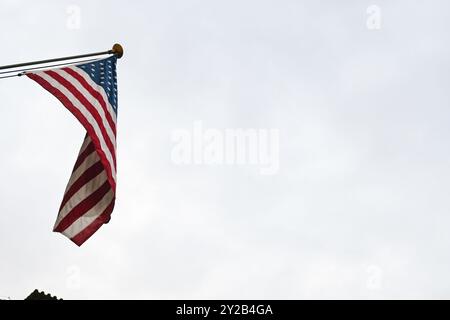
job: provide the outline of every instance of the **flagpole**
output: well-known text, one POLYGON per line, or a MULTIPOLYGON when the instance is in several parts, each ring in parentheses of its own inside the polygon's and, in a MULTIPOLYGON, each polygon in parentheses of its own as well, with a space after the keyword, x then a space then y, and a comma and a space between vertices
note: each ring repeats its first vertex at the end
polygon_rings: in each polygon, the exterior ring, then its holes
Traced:
MULTIPOLYGON (((111 50, 106 51, 87 54, 58 58, 44 60, 22 63, 3 66, 0 66, 0 70, 11 69, 23 67, 40 64, 44 64, 62 61, 67 60, 72 60, 90 57, 109 54, 114 54, 120 59, 123 55, 123 47, 119 44, 114 44, 111 50)), ((13 72, 15 71, 10 71, 13 72)))

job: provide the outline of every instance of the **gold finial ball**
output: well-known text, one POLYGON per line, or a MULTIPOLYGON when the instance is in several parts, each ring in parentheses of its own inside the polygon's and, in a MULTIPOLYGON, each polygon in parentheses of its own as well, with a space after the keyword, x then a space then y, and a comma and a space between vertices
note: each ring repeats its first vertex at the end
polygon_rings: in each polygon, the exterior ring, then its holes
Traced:
POLYGON ((120 59, 123 55, 123 51, 124 52, 122 47, 121 45, 116 43, 116 45, 115 43, 112 49, 112 52, 118 56, 116 57, 120 59))

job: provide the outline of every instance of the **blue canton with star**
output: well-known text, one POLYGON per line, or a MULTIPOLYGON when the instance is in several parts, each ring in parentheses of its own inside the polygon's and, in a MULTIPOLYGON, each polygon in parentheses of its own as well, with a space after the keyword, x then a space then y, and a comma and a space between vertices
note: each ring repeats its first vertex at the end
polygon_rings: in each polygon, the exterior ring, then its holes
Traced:
POLYGON ((116 71, 117 57, 114 55, 108 58, 84 64, 79 65, 75 66, 85 71, 96 84, 102 87, 105 91, 108 98, 110 104, 114 110, 117 116, 118 97, 117 84, 117 73, 116 71))

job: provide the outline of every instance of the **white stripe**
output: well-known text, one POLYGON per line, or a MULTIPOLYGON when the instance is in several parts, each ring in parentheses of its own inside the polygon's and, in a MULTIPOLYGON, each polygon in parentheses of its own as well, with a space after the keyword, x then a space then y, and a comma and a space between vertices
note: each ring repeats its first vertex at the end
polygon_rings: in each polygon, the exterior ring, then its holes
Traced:
MULTIPOLYGON (((64 193, 68 193, 67 192, 70 187, 83 172, 95 162, 90 163, 92 159, 90 159, 87 163, 86 160, 88 159, 85 159, 82 164, 80 164, 76 171, 71 173, 72 174, 69 181, 64 193), (86 168, 82 170, 79 169, 82 167, 86 168)), ((92 141, 89 136, 87 133, 79 152, 78 156, 77 161, 81 154, 85 151, 88 146, 92 141)), ((99 161, 99 158, 97 154, 97 161, 99 161)), ((87 158, 90 156, 86 157, 87 158)))
POLYGON ((72 238, 82 231, 98 218, 111 203, 113 199, 114 195, 111 189, 97 204, 74 222, 66 229, 61 233, 70 238, 72 238))
POLYGON ((59 213, 55 225, 55 229, 60 222, 70 211, 98 189, 98 188, 104 184, 107 179, 106 173, 107 172, 103 171, 87 183, 70 198, 64 206, 59 213))
POLYGON ((71 102, 82 114, 85 118, 93 127, 94 131, 98 138, 102 149, 110 165, 113 180, 115 181, 116 174, 115 173, 115 168, 111 153, 108 148, 105 142, 102 134, 98 124, 87 109, 79 101, 70 91, 57 81, 50 76, 43 72, 39 72, 34 74, 39 76, 49 83, 49 84, 63 93, 71 102))
POLYGON ((100 161, 100 159, 96 151, 94 149, 93 151, 88 157, 87 156, 83 162, 72 174, 66 188, 65 193, 67 193, 69 189, 76 180, 89 168, 94 164, 100 161))
POLYGON ((115 136, 112 129, 109 124, 106 118, 106 115, 98 100, 93 97, 80 83, 80 82, 68 73, 59 69, 55 69, 54 72, 58 74, 72 84, 86 99, 90 103, 91 103, 94 108, 99 114, 104 127, 111 142, 114 147, 116 146, 116 141, 115 136))
MULTIPOLYGON (((105 111, 98 100, 83 86, 79 80, 66 71, 61 69, 57 69, 52 71, 54 71, 58 73, 65 78, 80 91, 83 95, 95 108, 99 113, 104 123, 105 128, 108 130, 108 134, 110 135, 110 139, 113 141, 115 140, 115 136, 113 132, 112 128, 107 120, 105 111)), ((109 101, 107 100, 105 101, 107 113, 112 116, 112 120, 114 125, 116 124, 116 120, 115 113, 111 114, 112 107, 109 105, 109 101)), ((103 88, 91 80, 92 83, 87 84, 95 91, 101 95, 101 94, 96 88, 98 87, 103 88)), ((82 77, 83 76, 79 70, 75 70, 78 68, 69 68, 82 77)))
POLYGON ((80 154, 83 153, 83 152, 87 147, 92 140, 90 138, 88 134, 86 134, 85 138, 81 147, 78 155, 82 155, 80 154))
POLYGON ((96 91, 100 94, 104 101, 106 105, 107 110, 111 116, 114 122, 115 124, 116 122, 116 118, 117 118, 116 114, 107 97, 107 95, 103 87, 94 82, 90 76, 82 69, 77 67, 67 67, 69 68, 78 74, 85 79, 88 84, 96 91))

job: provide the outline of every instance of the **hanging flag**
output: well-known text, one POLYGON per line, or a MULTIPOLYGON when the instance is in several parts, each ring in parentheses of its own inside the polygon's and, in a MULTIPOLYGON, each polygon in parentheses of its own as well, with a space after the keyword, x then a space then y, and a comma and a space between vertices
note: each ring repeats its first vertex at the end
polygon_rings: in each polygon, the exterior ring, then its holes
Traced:
POLYGON ((87 132, 65 192, 54 228, 54 232, 60 232, 80 246, 100 228, 103 224, 108 222, 114 207, 116 192, 116 134, 117 102, 118 96, 116 67, 117 57, 114 55, 108 58, 83 64, 48 70, 25 73, 29 78, 35 81, 52 94, 74 115, 83 126, 87 132))

